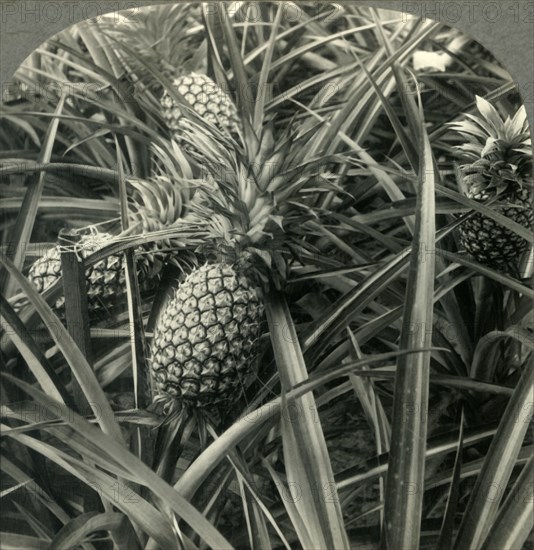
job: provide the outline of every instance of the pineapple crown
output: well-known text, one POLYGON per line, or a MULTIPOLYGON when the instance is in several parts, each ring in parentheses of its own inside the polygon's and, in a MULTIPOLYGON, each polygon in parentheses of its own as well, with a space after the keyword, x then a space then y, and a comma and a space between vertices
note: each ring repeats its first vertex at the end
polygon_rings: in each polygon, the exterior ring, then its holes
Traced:
POLYGON ((195 182, 161 174, 145 180, 130 178, 126 181, 131 187, 129 215, 133 230, 135 234, 144 234, 154 232, 159 232, 155 241, 145 244, 140 250, 147 254, 149 262, 156 272, 162 267, 162 261, 172 264, 181 269, 186 265, 196 265, 196 260, 193 251, 194 245, 189 235, 178 230, 183 226, 190 227, 187 221, 190 216, 190 186, 195 182))
POLYGON ((165 4, 145 7, 137 10, 131 16, 122 18, 120 22, 114 21, 103 25, 103 30, 117 43, 117 47, 130 72, 134 72, 137 76, 146 75, 146 65, 157 67, 168 80, 176 77, 179 70, 186 72, 198 68, 205 55, 203 28, 201 23, 200 4, 181 3, 179 4, 165 4))
POLYGON ((503 118, 492 104, 480 96, 476 96, 476 104, 480 116, 465 114, 466 120, 450 123, 450 128, 468 141, 455 147, 458 154, 462 161, 460 171, 471 177, 467 177, 466 184, 496 188, 500 191, 512 184, 521 186, 526 182, 532 182, 532 148, 525 106, 518 109, 514 116, 503 118))
POLYGON ((158 175, 146 180, 134 178, 126 180, 133 190, 130 201, 132 222, 139 224, 144 232, 157 231, 171 225, 184 215, 186 206, 184 199, 187 190, 181 181, 174 181, 163 175, 158 175))
POLYGON ((276 135, 273 122, 264 124, 260 135, 241 143, 213 129, 209 133, 199 126, 191 125, 191 130, 182 137, 194 144, 205 155, 202 163, 203 177, 191 205, 191 214, 200 223, 206 223, 208 227, 205 250, 219 260, 229 257, 231 262, 238 258, 254 266, 264 281, 269 275, 277 284, 288 277, 288 259, 297 259, 306 244, 306 223, 321 216, 318 197, 337 188, 335 178, 325 167, 339 158, 335 155, 325 155, 314 150, 313 143, 317 128, 297 127, 290 125, 276 135))
POLYGON ((145 263, 157 271, 161 265, 161 259, 181 267, 181 262, 186 262, 191 259, 190 252, 185 250, 178 259, 174 253, 176 249, 184 250, 182 239, 176 238, 173 233, 178 224, 182 222, 187 214, 188 188, 189 182, 181 178, 171 177, 161 174, 147 179, 141 179, 130 177, 126 179, 129 205, 128 212, 130 227, 126 231, 114 236, 115 232, 109 233, 104 232, 95 224, 75 230, 74 234, 79 235, 79 242, 73 246, 77 251, 86 248, 92 252, 97 249, 109 244, 113 241, 126 241, 133 235, 137 236, 155 232, 161 232, 155 240, 150 240, 136 250, 146 256, 145 263))

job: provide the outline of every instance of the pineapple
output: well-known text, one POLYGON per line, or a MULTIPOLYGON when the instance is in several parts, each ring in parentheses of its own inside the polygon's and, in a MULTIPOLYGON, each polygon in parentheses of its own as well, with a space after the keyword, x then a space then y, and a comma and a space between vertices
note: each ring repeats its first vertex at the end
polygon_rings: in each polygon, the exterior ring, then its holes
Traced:
MULTIPOLYGON (((182 190, 178 184, 162 176, 157 176, 148 180, 131 179, 127 181, 133 189, 131 196, 130 221, 133 229, 137 234, 161 230, 170 226, 182 216, 184 208, 182 190)), ((97 313, 106 310, 110 304, 110 299, 119 297, 126 292, 123 258, 123 254, 112 254, 86 269, 88 304, 91 313, 97 313)), ((62 245, 59 244, 47 251, 30 266, 28 278, 39 292, 46 291, 61 275, 61 257, 62 245)), ((145 245, 140 251, 137 264, 140 283, 146 283, 157 274, 159 262, 168 259, 172 260, 170 253, 175 243, 167 239, 145 245)), ((86 258, 110 243, 116 238, 112 234, 98 231, 94 226, 85 229, 76 247, 82 257, 86 258)), ((64 307, 64 298, 60 297, 54 306, 61 315, 64 307)))
POLYGON ((245 380, 250 374, 257 355, 263 309, 258 290, 247 276, 231 265, 217 263, 205 265, 193 271, 176 289, 173 296, 164 309, 156 326, 153 343, 152 367, 156 392, 177 398, 193 407, 218 406, 232 403, 245 385, 245 380))
MULTIPOLYGON (((232 135, 238 134, 239 130, 237 110, 229 95, 222 90, 212 79, 205 75, 196 72, 192 72, 186 75, 177 77, 172 81, 175 89, 204 121, 215 126, 220 130, 232 135)), ((173 138, 179 143, 183 141, 183 132, 190 123, 188 117, 184 115, 183 109, 166 91, 160 101, 163 108, 163 115, 168 127, 173 134, 173 138)))
MULTIPOLYGON (((489 206, 501 214, 526 228, 532 228, 534 218, 532 192, 532 153, 525 107, 521 107, 514 116, 503 119, 494 107, 484 99, 477 96, 477 106, 481 116, 467 115, 468 120, 451 123, 451 127, 469 142, 456 147, 462 159, 458 172, 460 186, 468 198, 484 203, 492 199, 496 199, 489 206)), ((478 262, 488 265, 494 265, 502 269, 516 261, 530 243, 525 239, 486 216, 477 212, 467 219, 459 228, 460 243, 478 262)))
MULTIPOLYGON (((86 270, 87 288, 87 294, 89 309, 93 312, 97 312, 106 307, 106 303, 109 299, 123 292, 125 282, 122 255, 112 255, 94 264, 86 270)), ((61 245, 57 245, 49 249, 31 265, 27 277, 41 294, 61 277, 61 245)), ((100 233, 92 231, 80 238, 77 247, 82 257, 86 258, 110 242, 113 236, 108 233, 100 233)), ((59 312, 63 312, 64 306, 64 297, 60 297, 55 304, 55 309, 59 312)))

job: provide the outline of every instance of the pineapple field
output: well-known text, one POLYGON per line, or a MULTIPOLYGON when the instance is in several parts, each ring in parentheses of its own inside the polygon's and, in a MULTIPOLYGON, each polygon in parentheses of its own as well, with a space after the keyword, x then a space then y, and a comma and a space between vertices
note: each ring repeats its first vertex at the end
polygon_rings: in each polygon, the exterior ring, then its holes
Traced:
POLYGON ((47 40, 25 60, 4 90, 0 112, 1 293, 1 549, 156 549, 530 549, 533 511, 532 368, 534 342, 533 291, 533 169, 531 132, 522 98, 512 77, 494 56, 467 35, 430 19, 348 3, 168 3, 112 13, 78 23, 47 40))

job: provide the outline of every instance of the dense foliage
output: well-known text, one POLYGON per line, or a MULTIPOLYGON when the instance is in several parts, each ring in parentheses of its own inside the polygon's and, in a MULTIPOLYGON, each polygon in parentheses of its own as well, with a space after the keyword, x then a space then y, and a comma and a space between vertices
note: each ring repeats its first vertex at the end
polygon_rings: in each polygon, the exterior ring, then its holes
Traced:
POLYGON ((2 548, 147 548, 527 548, 533 503, 525 495, 533 474, 532 441, 527 432, 532 405, 532 145, 521 99, 509 74, 481 45, 438 22, 346 3, 244 3, 166 4, 78 23, 43 44, 17 71, 0 109, 0 203, 3 212, 1 274, 2 548), (515 243, 489 254, 493 234, 515 243))

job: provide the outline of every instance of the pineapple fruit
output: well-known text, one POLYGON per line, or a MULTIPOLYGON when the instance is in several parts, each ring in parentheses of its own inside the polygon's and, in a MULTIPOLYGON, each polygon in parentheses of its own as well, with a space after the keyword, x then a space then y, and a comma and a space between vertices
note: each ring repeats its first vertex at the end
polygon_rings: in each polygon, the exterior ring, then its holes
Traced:
POLYGON ((228 405, 238 398, 255 366, 263 312, 259 291, 245 274, 232 265, 215 263, 205 265, 193 271, 175 290, 172 297, 162 311, 156 324, 152 345, 151 368, 156 392, 165 399, 178 399, 192 408, 228 405))
MULTIPOLYGON (((128 182, 132 189, 130 208, 130 223, 134 232, 141 233, 161 230, 170 226, 183 215, 184 205, 181 187, 164 176, 157 176, 149 180, 129 179, 128 182)), ((106 310, 111 304, 110 299, 122 296, 126 292, 123 253, 110 255, 86 269, 88 305, 90 312, 94 314, 106 310)), ((27 277, 41 294, 61 277, 61 258, 62 246, 58 244, 47 251, 31 265, 27 277)), ((154 243, 150 243, 139 250, 137 266, 139 279, 142 284, 147 283, 157 274, 157 263, 169 259, 174 243, 167 239, 163 239, 154 243)), ((76 249, 84 259, 110 243, 116 238, 109 233, 100 232, 94 227, 88 227, 76 245, 76 249)), ((64 298, 60 297, 55 304, 55 308, 61 315, 64 307, 64 298)))
MULTIPOLYGON (((186 75, 177 77, 173 81, 173 86, 183 97, 196 113, 206 122, 215 126, 220 130, 229 134, 237 134, 239 126, 236 108, 229 95, 222 90, 212 79, 205 75, 198 73, 192 72, 186 75)), ((183 134, 190 122, 188 117, 184 115, 184 110, 166 91, 160 100, 163 110, 163 115, 168 127, 173 134, 173 138, 179 143, 183 141, 183 134)))
MULTIPOLYGON (((111 255, 98 262, 86 270, 88 304, 90 311, 97 312, 105 308, 107 299, 122 294, 124 288, 125 280, 122 255, 111 255)), ((62 273, 61 262, 62 247, 57 245, 49 249, 31 265, 27 277, 39 293, 43 292, 59 279, 62 273)), ((112 237, 109 233, 100 233, 93 231, 81 237, 77 245, 77 249, 82 257, 86 258, 97 251, 111 241, 112 237)), ((55 304, 55 308, 58 312, 62 312, 64 308, 64 297, 59 297, 55 304)))
MULTIPOLYGON (((504 120, 492 104, 477 96, 477 106, 481 116, 467 115, 468 120, 451 123, 451 128, 467 139, 467 143, 457 146, 457 150, 462 159, 458 172, 460 185, 468 198, 483 203, 496 198, 489 207, 524 227, 531 229, 534 222, 532 190, 532 154, 528 123, 524 106, 519 109, 513 118, 508 117, 504 120)), ((477 212, 463 222, 459 228, 460 243, 478 262, 488 265, 494 265, 502 269, 517 260, 522 252, 526 250, 530 242, 486 216, 477 212)))

